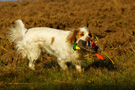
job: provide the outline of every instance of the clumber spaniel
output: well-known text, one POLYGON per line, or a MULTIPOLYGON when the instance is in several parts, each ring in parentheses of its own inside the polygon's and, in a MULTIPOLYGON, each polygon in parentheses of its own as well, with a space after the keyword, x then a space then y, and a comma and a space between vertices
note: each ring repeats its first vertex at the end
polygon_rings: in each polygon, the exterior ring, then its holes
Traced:
POLYGON ((67 31, 61 30, 45 27, 41 27, 26 29, 22 21, 23 20, 16 20, 15 23, 15 27, 10 28, 10 32, 8 34, 10 38, 10 41, 15 43, 16 47, 15 45, 18 54, 21 54, 23 58, 28 58, 29 60, 29 67, 34 70, 35 68, 35 62, 39 57, 41 54, 41 52, 45 52, 54 56, 57 57, 57 61, 61 68, 65 70, 67 67, 66 63, 69 62, 70 62, 75 65, 76 69, 80 72, 81 72, 81 68, 80 57, 82 54, 81 50, 73 50, 73 45, 76 41, 76 44, 79 40, 90 41, 89 30, 87 27, 84 27, 72 30, 73 31, 67 31))

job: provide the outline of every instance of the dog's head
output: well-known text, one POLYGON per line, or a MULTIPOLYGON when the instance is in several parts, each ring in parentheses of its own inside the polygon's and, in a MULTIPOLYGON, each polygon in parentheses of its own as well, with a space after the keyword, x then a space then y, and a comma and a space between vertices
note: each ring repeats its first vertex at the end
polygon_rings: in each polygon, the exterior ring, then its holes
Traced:
POLYGON ((80 41, 78 40, 89 41, 91 40, 91 35, 89 29, 87 27, 83 27, 81 28, 75 29, 71 31, 67 38, 67 42, 70 42, 71 44, 75 44, 73 43, 80 41))

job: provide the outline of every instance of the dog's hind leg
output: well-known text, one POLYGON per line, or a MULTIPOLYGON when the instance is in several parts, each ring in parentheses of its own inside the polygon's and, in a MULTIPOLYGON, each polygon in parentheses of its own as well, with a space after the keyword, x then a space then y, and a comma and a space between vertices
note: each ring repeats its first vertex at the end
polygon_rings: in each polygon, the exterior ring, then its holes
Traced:
POLYGON ((33 70, 35 70, 35 60, 33 60, 29 59, 29 68, 33 70))
POLYGON ((35 70, 35 63, 38 58, 39 58, 41 51, 40 49, 31 49, 33 50, 29 51, 29 57, 28 55, 29 63, 29 68, 33 70, 35 70))
POLYGON ((66 70, 68 68, 65 62, 60 59, 62 58, 59 58, 58 61, 58 63, 63 70, 66 70))

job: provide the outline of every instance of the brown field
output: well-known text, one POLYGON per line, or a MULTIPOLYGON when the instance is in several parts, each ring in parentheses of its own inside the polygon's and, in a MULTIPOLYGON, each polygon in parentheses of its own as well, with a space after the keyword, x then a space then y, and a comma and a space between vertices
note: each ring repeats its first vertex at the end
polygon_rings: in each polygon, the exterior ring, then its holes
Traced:
MULTIPOLYGON (((58 90, 63 84, 64 86, 69 85, 68 90, 71 86, 73 88, 75 84, 80 85, 84 85, 80 82, 84 82, 87 87, 89 83, 93 83, 92 85, 97 89, 96 85, 101 86, 101 87, 106 85, 115 86, 127 87, 132 90, 131 86, 135 85, 135 54, 134 56, 135 50, 135 0, 34 0, 29 1, 25 0, 26 1, 6 2, 0 2, 0 88, 4 89, 10 87, 10 89, 18 89, 19 88, 24 89, 36 89, 40 87, 45 88, 49 88, 50 83, 55 81, 58 90), (78 75, 76 71, 72 70, 67 72, 59 71, 58 66, 55 62, 55 58, 51 56, 46 54, 38 60, 36 65, 37 70, 33 71, 29 70, 27 66, 28 61, 26 59, 22 59, 21 56, 16 55, 14 47, 14 43, 9 43, 8 39, 6 35, 11 25, 14 26, 13 22, 18 19, 22 19, 27 28, 36 27, 48 27, 66 30, 70 30, 78 27, 87 26, 99 39, 98 43, 101 48, 114 60, 115 64, 116 65, 112 65, 107 58, 103 61, 93 59, 90 55, 86 57, 87 63, 91 61, 87 61, 92 59, 92 63, 85 72, 78 75), (31 81, 30 77, 37 78, 38 76, 39 82, 45 82, 51 80, 47 87, 43 87, 44 84, 39 86, 35 86, 36 84, 25 85, 28 83, 36 82, 36 79, 32 80, 31 81), (46 73, 50 73, 48 74, 53 76, 46 80, 47 76, 48 75, 44 76, 41 75, 46 73), (85 81, 87 77, 91 78, 87 83, 85 81), (59 73, 55 76, 50 72, 59 73), (65 81, 61 81, 68 76, 70 76, 65 81), (108 80, 109 81, 103 84, 104 80, 108 80), (58 77, 57 76, 62 75, 63 78, 58 77), (18 88, 14 88, 19 85, 17 84, 20 83, 18 88), (90 73, 93 73, 88 76, 86 76, 90 73), (40 81, 40 76, 43 76, 40 81), (79 77, 84 78, 80 80, 79 77), (95 79, 98 77, 99 81, 95 79), (73 79, 77 77, 79 79, 73 79), (72 84, 70 83, 74 80, 72 84), (70 74, 72 71, 72 75, 70 74), (20 79, 23 77, 24 79, 20 79), (112 78, 108 77, 111 76, 112 78), (22 77, 19 76, 22 75, 22 77)), ((102 53, 101 55, 105 57, 102 53)), ((81 87, 78 89, 82 89, 81 87)))

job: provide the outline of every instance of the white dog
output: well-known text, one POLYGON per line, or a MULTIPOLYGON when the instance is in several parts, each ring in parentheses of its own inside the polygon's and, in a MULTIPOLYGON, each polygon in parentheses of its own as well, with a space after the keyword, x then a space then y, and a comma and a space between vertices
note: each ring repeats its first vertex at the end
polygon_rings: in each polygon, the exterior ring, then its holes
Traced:
POLYGON ((22 53, 21 54, 23 58, 28 58, 29 60, 29 67, 34 70, 35 68, 35 64, 34 62, 38 59, 41 54, 41 52, 45 52, 54 56, 57 57, 57 61, 61 68, 65 70, 67 67, 66 63, 68 62, 72 62, 72 64, 74 64, 77 70, 81 72, 81 66, 80 61, 81 51, 79 50, 73 50, 73 45, 76 41, 76 44, 80 39, 82 40, 89 41, 90 39, 89 33, 89 29, 86 27, 84 27, 72 30, 73 31, 68 31, 53 29, 54 28, 41 27, 26 29, 22 21, 23 20, 16 20, 15 23, 15 27, 10 28, 9 37, 10 37, 10 41, 15 43, 16 45, 16 49, 18 54, 22 53))

